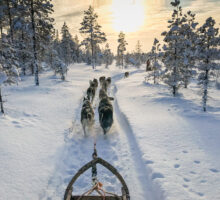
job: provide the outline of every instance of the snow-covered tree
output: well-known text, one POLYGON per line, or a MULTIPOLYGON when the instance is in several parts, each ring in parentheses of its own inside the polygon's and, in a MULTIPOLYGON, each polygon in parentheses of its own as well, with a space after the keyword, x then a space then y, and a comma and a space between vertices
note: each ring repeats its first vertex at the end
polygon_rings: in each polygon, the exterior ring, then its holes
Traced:
POLYGON ((60 55, 66 65, 70 64, 72 61, 72 52, 73 54, 72 47, 73 45, 72 36, 69 31, 69 29, 65 22, 64 23, 61 30, 61 38, 62 36, 60 46, 61 50, 60 55))
POLYGON ((136 45, 135 54, 135 59, 137 64, 135 65, 138 67, 140 67, 141 63, 141 55, 142 51, 141 48, 141 44, 139 40, 138 40, 136 45))
POLYGON ((181 26, 183 22, 182 19, 182 9, 180 5, 180 1, 178 0, 174 0, 171 4, 174 8, 174 9, 171 20, 168 20, 169 26, 168 25, 169 30, 162 33, 162 36, 165 36, 164 41, 165 43, 163 47, 164 53, 164 55, 163 60, 166 68, 166 72, 164 76, 164 81, 171 87, 173 95, 175 96, 179 87, 182 83, 181 65, 182 45, 183 36, 181 34, 181 26))
POLYGON ((126 45, 128 44, 125 39, 125 34, 122 32, 120 32, 118 38, 119 36, 118 40, 118 44, 119 42, 117 49, 117 65, 122 66, 123 69, 124 63, 124 54, 126 50, 126 45))
POLYGON ((106 37, 104 32, 101 31, 101 26, 99 25, 97 20, 98 16, 94 11, 93 7, 89 5, 89 9, 85 11, 84 12, 84 16, 83 21, 81 24, 80 33, 84 35, 85 37, 85 38, 82 43, 91 49, 91 55, 92 65, 93 69, 95 69, 96 61, 97 45, 102 43, 106 41, 106 37))
POLYGON ((59 74, 61 76, 61 80, 65 81, 64 80, 66 79, 66 75, 68 70, 67 66, 62 60, 57 57, 56 57, 54 61, 54 65, 53 63, 55 74, 59 74))
POLYGON ((196 32, 195 34, 195 29, 198 24, 198 23, 195 22, 195 14, 194 14, 190 11, 188 11, 187 14, 184 15, 182 20, 183 22, 181 28, 181 32, 180 32, 183 37, 182 44, 182 48, 181 46, 182 52, 181 58, 182 56, 181 63, 181 70, 183 81, 184 87, 187 88, 189 81, 193 74, 193 69, 195 65, 195 43, 197 36, 196 32))
POLYGON ((73 49, 73 57, 74 55, 73 60, 73 61, 79 63, 82 61, 82 52, 80 48, 80 43, 77 35, 75 35, 75 37, 73 39, 74 44, 73 49))
POLYGON ((113 60, 113 55, 110 48, 108 43, 107 43, 104 50, 103 57, 103 61, 104 63, 106 68, 108 68, 108 66, 112 64, 113 60))
POLYGON ((51 38, 51 33, 53 30, 53 24, 52 24, 54 20, 49 16, 53 11, 53 5, 51 4, 51 0, 23 0, 25 5, 26 5, 30 13, 30 31, 32 38, 33 52, 33 56, 32 65, 34 69, 35 79, 35 83, 38 87, 39 83, 39 61, 41 61, 43 56, 45 55, 45 50, 51 38))
MULTIPOLYGON (((0 102, 1 112, 4 113, 4 108, 3 103, 4 103, 3 99, 2 90, 2 86, 6 84, 13 84, 18 82, 19 78, 19 73, 17 69, 17 66, 13 63, 9 61, 15 61, 13 60, 5 60, 3 57, 4 65, 0 64, 0 102)), ((10 49, 10 46, 9 49, 7 53, 9 53, 10 49)), ((4 53, 3 56, 5 56, 4 53)))
POLYGON ((4 28, 7 24, 7 17, 6 10, 7 6, 5 2, 6 1, 0 1, 0 27, 1 39, 3 36, 2 37, 3 33, 3 30, 4 28))
POLYGON ((159 57, 161 56, 160 51, 161 51, 160 48, 160 44, 159 42, 155 37, 154 41, 150 55, 150 58, 152 66, 152 72, 149 73, 149 76, 152 77, 153 77, 154 84, 156 84, 157 83, 157 79, 161 76, 161 65, 159 63, 159 57))
POLYGON ((220 65, 218 63, 214 62, 215 56, 219 53, 218 49, 220 44, 219 29, 215 27, 215 20, 211 17, 209 17, 204 24, 198 30, 198 37, 196 43, 197 46, 196 53, 199 60, 200 61, 198 65, 199 75, 198 77, 199 83, 202 87, 202 91, 203 95, 202 98, 203 106, 203 110, 206 111, 207 110, 208 90, 210 81, 210 77, 212 74, 213 70, 220 69, 220 65))

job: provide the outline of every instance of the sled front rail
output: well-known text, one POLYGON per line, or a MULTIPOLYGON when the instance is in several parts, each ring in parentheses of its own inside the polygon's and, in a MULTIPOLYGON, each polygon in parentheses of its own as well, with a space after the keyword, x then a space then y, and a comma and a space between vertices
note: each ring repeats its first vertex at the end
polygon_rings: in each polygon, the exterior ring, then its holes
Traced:
MULTIPOLYGON (((77 199, 84 200, 103 200, 103 197, 99 196, 89 196, 81 197, 81 199, 80 196, 74 196, 70 199, 73 200, 79 200, 77 199)), ((127 200, 122 198, 124 197, 117 197, 109 196, 105 196, 105 200, 127 200)))
POLYGON ((67 187, 66 192, 65 190, 64 200, 104 200, 102 199, 109 200, 130 200, 130 197, 128 188, 124 180, 120 174, 118 172, 111 164, 104 160, 98 157, 98 158, 95 159, 91 161, 82 167, 75 175, 72 179, 67 187), (93 166, 95 164, 100 164, 105 167, 110 171, 117 177, 120 182, 122 186, 121 190, 122 194, 118 196, 109 196, 107 193, 106 196, 104 198, 101 196, 88 196, 72 195, 73 189, 73 185, 80 175, 81 175, 87 170, 93 166))

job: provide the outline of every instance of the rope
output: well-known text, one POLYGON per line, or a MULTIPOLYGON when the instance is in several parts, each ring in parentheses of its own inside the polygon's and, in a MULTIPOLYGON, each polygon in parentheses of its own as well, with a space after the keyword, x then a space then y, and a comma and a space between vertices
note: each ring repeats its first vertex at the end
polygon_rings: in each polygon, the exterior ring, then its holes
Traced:
MULTIPOLYGON (((98 183, 97 174, 97 169, 96 164, 92 166, 92 181, 93 185, 96 185, 98 183)), ((95 159, 96 159, 98 155, 97 154, 96 145, 96 141, 94 141, 94 151, 92 155, 92 158, 95 159)))
MULTIPOLYGON (((102 197, 102 200, 105 200, 106 198, 106 194, 112 195, 113 196, 118 197, 118 195, 116 195, 116 194, 105 191, 102 187, 103 187, 103 184, 102 183, 98 181, 97 176, 97 168, 95 163, 92 167, 92 179, 93 187, 89 190, 82 194, 77 200, 80 200, 83 196, 87 196, 91 194, 94 190, 95 191, 102 197)), ((96 159, 98 156, 96 148, 96 142, 94 139, 94 151, 91 158, 96 159)))

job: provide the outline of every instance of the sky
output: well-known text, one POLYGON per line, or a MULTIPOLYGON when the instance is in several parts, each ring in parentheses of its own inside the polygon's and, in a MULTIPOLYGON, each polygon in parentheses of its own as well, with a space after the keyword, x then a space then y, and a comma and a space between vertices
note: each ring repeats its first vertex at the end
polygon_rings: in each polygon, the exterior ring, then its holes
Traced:
MULTIPOLYGON (((113 52, 116 52, 117 46, 117 40, 119 32, 122 31, 126 34, 126 39, 128 43, 127 51, 132 52, 134 49, 139 39, 142 46, 142 50, 145 52, 150 50, 155 37, 162 41, 161 32, 167 29, 167 20, 171 18, 173 8, 170 4, 170 0, 53 0, 54 8, 55 28, 60 30, 65 20, 73 36, 77 34, 81 40, 82 37, 78 31, 83 18, 83 11, 87 9, 91 5, 94 7, 99 16, 98 21, 102 27, 102 31, 106 33, 108 42, 113 52)), ((196 15, 196 20, 201 24, 205 23, 205 19, 211 16, 216 20, 216 27, 219 27, 220 19, 220 0, 182 0, 181 4, 183 8, 183 12, 187 12, 189 10, 193 11, 196 15)))

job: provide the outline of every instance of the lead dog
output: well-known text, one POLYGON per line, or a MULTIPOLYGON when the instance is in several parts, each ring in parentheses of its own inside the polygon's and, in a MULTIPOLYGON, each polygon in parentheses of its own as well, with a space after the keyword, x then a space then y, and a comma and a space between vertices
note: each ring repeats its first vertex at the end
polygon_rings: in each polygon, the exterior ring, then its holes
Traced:
POLYGON ((84 98, 81 112, 81 122, 83 129, 85 135, 86 133, 86 127, 89 128, 91 128, 94 122, 94 112, 91 104, 88 98, 84 98))
POLYGON ((98 110, 99 114, 99 121, 105 135, 108 131, 109 131, 113 123, 113 107, 110 101, 110 99, 106 94, 106 96, 102 98, 99 104, 98 110))
POLYGON ((124 77, 124 78, 128 78, 129 76, 129 72, 125 72, 124 77))
POLYGON ((98 85, 98 80, 95 78, 94 77, 93 82, 96 89, 97 89, 98 85))
POLYGON ((105 76, 101 76, 99 79, 100 84, 101 84, 106 80, 105 76))

